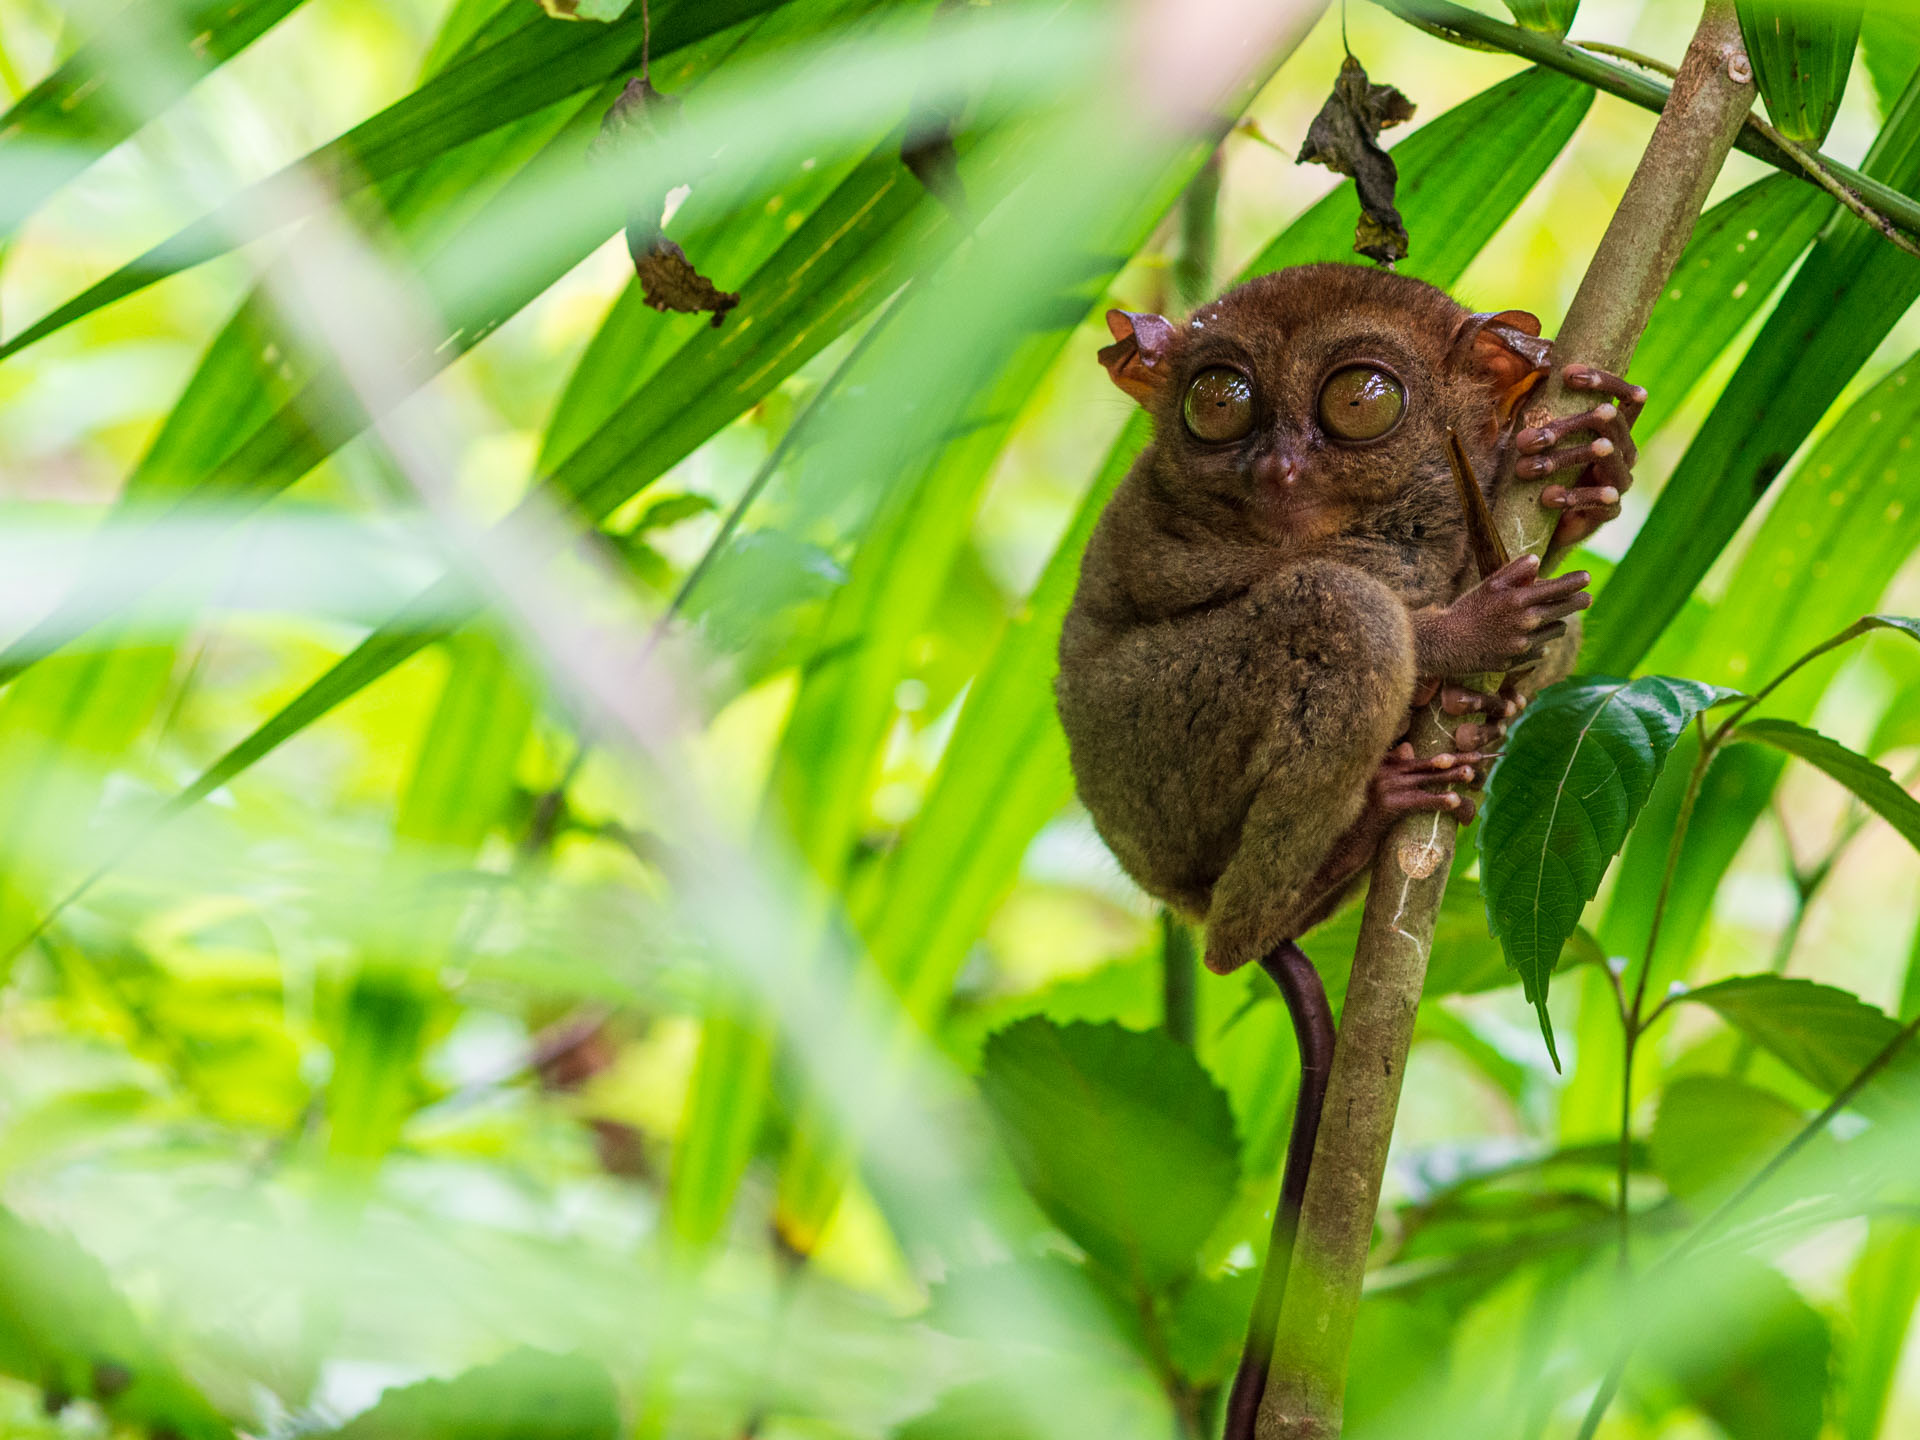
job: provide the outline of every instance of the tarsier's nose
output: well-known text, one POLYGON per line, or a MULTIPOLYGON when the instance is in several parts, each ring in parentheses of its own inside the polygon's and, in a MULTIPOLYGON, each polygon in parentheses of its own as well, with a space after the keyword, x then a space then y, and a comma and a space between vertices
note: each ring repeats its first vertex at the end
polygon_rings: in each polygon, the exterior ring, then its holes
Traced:
POLYGON ((1290 489, 1300 475, 1301 461, 1291 450, 1283 448, 1266 452, 1257 458, 1254 468, 1255 478, 1261 486, 1278 490, 1290 489))

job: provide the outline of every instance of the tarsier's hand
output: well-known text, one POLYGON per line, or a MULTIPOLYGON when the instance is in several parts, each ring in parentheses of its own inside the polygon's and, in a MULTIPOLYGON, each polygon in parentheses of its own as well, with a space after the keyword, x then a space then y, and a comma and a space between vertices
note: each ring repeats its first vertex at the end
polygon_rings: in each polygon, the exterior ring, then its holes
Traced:
POLYGON ((1549 484, 1540 493, 1543 506, 1562 511, 1552 543, 1557 548, 1577 543, 1620 512, 1620 497, 1630 486, 1637 452, 1630 431, 1648 396, 1645 389, 1591 366, 1572 364, 1562 367, 1561 378, 1569 390, 1594 392, 1611 397, 1590 410, 1561 419, 1528 416, 1529 424, 1514 436, 1520 457, 1514 472, 1523 479, 1537 479, 1579 466, 1573 485, 1549 484), (1585 433, 1593 437, 1582 443, 1556 449, 1567 436, 1585 433))
POLYGON ((1537 662, 1546 644, 1566 632, 1565 617, 1590 606, 1591 598, 1584 590, 1591 577, 1583 570, 1539 581, 1540 558, 1529 553, 1509 563, 1427 621, 1420 666, 1429 673, 1444 676, 1516 671, 1537 662))

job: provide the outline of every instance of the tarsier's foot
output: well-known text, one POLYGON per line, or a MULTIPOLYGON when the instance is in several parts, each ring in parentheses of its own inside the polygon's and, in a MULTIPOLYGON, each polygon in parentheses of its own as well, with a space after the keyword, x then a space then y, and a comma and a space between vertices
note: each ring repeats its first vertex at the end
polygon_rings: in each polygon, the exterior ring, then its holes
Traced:
POLYGON ((1478 785, 1494 756, 1476 751, 1446 753, 1425 759, 1417 758, 1411 743, 1402 743, 1389 752, 1370 781, 1367 801, 1368 817, 1382 829, 1403 816, 1420 813, 1446 812, 1454 814, 1461 824, 1470 823, 1476 813, 1475 801, 1451 787, 1478 785))
POLYGON ((1520 456, 1515 473, 1523 478, 1537 479, 1579 466, 1574 485, 1549 484, 1541 491, 1541 504, 1564 512, 1555 530, 1555 547, 1577 543, 1620 512, 1620 497, 1631 486, 1636 450, 1630 431, 1646 400, 1648 392, 1594 366, 1568 365, 1560 373, 1569 390, 1594 392, 1611 397, 1587 411, 1561 419, 1529 415, 1527 427, 1519 431, 1514 440, 1520 456), (1556 449, 1567 436, 1585 433, 1593 437, 1584 443, 1556 449))
MULTIPOLYGON (((1449 682, 1440 687, 1440 702, 1443 713, 1454 716, 1474 715, 1482 718, 1464 723, 1454 729, 1453 739, 1456 750, 1485 753, 1489 762, 1504 737, 1507 726, 1528 703, 1511 682, 1494 695, 1449 682)), ((1482 766, 1475 780, 1484 783, 1486 766, 1482 766)))
POLYGON ((1547 644, 1566 632, 1565 617, 1588 607, 1592 601, 1585 588, 1592 577, 1581 570, 1539 581, 1540 558, 1528 553, 1509 563, 1448 607, 1447 622, 1456 636, 1457 657, 1466 662, 1451 667, 1452 673, 1514 672, 1537 662, 1547 644))

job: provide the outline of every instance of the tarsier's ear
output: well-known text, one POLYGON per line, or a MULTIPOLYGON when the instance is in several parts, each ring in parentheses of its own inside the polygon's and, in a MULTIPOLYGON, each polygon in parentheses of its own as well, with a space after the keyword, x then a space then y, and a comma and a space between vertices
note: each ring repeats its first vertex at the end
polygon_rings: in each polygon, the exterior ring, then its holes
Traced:
POLYGON ((1098 358, 1118 387, 1144 405, 1166 384, 1176 335, 1174 326, 1162 316, 1111 309, 1104 318, 1116 342, 1100 349, 1098 358))
POLYGON ((1540 337, 1541 321, 1529 312, 1513 310, 1496 313, 1477 313, 1466 316, 1455 329, 1450 348, 1450 361, 1465 366, 1480 374, 1494 391, 1496 424, 1503 428, 1543 378, 1550 372, 1550 342, 1540 337))

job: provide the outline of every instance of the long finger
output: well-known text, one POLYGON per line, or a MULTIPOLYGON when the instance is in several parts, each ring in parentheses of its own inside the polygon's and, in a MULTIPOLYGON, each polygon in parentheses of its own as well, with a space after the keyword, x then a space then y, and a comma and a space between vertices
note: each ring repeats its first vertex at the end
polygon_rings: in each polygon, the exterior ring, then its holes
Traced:
POLYGON ((1541 491, 1540 502, 1546 508, 1572 512, 1601 514, 1612 512, 1608 518, 1618 514, 1621 491, 1611 483, 1595 486, 1568 487, 1550 484, 1541 491))
POLYGON ((1637 418, 1647 399, 1647 391, 1642 387, 1631 384, 1608 372, 1588 365, 1572 364, 1562 368, 1562 381, 1569 389, 1612 396, 1618 401, 1629 425, 1637 418))
POLYGON ((1442 689, 1440 695, 1442 712, 1449 715, 1488 714, 1503 717, 1511 713, 1511 702, 1503 697, 1449 682, 1442 689))
POLYGON ((1583 591, 1591 582, 1591 574, 1581 569, 1527 586, 1525 591, 1526 603, 1530 605, 1552 602, 1583 591))
POLYGON ((1528 628, 1536 632, 1544 628, 1547 623, 1561 621, 1566 617, 1589 608, 1592 602, 1592 596, 1584 591, 1571 597, 1547 604, 1530 605, 1527 610, 1528 628))
POLYGON ((1515 466, 1515 473, 1523 478, 1536 479, 1572 468, 1586 469, 1616 454, 1613 441, 1603 436, 1582 445, 1564 447, 1521 459, 1515 466))
POLYGON ((1611 424, 1620 419, 1620 408, 1611 401, 1606 401, 1588 411, 1547 421, 1543 424, 1522 429, 1514 437, 1516 449, 1522 455, 1535 455, 1551 449, 1567 436, 1579 432, 1589 432, 1596 437, 1606 435, 1611 437, 1611 424))

